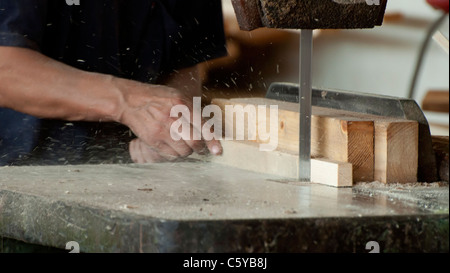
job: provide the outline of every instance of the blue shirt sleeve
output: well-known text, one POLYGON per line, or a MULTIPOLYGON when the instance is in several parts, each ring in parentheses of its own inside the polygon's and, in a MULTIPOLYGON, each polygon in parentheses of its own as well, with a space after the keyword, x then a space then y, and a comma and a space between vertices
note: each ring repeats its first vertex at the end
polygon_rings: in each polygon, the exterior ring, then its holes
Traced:
POLYGON ((40 51, 41 50, 43 35, 43 31, 45 27, 45 22, 48 0, 0 0, 0 46, 10 46, 27 48, 40 51))

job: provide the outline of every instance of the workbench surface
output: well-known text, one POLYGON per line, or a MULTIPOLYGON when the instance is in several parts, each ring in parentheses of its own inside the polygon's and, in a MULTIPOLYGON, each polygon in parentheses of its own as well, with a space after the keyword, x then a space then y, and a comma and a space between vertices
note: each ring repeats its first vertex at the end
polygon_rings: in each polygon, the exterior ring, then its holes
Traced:
POLYGON ((68 241, 78 242, 82 252, 365 252, 366 243, 374 240, 379 242, 384 252, 448 252, 449 184, 442 183, 386 186, 376 182, 359 184, 352 188, 339 189, 316 184, 293 182, 280 177, 265 175, 199 161, 146 165, 103 165, 6 167, 0 168, 0 237, 11 238, 31 243, 63 249, 68 241))

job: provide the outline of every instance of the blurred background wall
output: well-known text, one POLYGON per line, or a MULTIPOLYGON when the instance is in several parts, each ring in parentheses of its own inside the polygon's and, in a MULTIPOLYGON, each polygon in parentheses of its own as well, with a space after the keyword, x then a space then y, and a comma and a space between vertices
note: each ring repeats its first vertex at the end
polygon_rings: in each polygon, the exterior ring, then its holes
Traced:
MULTIPOLYGON (((355 30, 315 30, 313 81, 314 87, 370 93, 400 97, 408 97, 412 80, 422 44, 431 25, 441 16, 442 12, 433 8, 424 0, 389 0, 384 25, 375 29, 355 30)), ((298 82, 299 64, 299 32, 294 30, 260 29, 250 32, 240 31, 230 0, 222 0, 224 9, 225 28, 228 41, 229 56, 204 65, 206 73, 204 89, 206 99, 216 97, 240 97, 263 96, 272 82, 298 82)), ((421 105, 430 90, 449 91, 449 56, 436 42, 432 41, 425 55, 423 64, 421 68, 413 98, 421 105)), ((448 135, 449 114, 432 111, 424 111, 432 126, 432 133, 438 135, 448 135)), ((447 16, 439 28, 442 34, 448 39, 449 31, 449 20, 447 16)))

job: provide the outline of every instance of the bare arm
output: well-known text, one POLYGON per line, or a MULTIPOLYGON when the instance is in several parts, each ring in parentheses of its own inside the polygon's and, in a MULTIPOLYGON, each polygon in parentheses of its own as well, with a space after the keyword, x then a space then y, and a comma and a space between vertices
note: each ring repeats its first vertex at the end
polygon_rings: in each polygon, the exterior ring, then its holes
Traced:
MULTIPOLYGON (((210 151, 221 146, 217 141, 208 142, 196 141, 174 142, 170 136, 170 125, 174 121, 170 116, 170 110, 174 105, 185 104, 189 106, 192 101, 192 96, 199 93, 194 87, 186 87, 186 91, 165 86, 145 84, 102 74, 85 72, 71 67, 54 60, 32 50, 10 47, 0 47, 0 107, 10 108, 20 112, 43 118, 60 119, 71 121, 113 121, 121 123, 127 126, 137 135, 140 140, 166 159, 186 156, 193 152, 202 152, 206 144, 210 151)), ((172 80, 168 84, 181 89, 187 83, 195 85, 195 81, 186 82, 185 79, 180 81, 172 80)), ((178 78, 186 77, 186 73, 181 73, 178 78)))
POLYGON ((63 64, 32 50, 12 47, 0 47, 0 103, 0 107, 10 108, 17 111, 43 118, 52 118, 73 121, 83 120, 88 121, 115 121, 119 118, 121 104, 123 99, 118 89, 114 86, 113 77, 105 75, 85 72, 63 64))

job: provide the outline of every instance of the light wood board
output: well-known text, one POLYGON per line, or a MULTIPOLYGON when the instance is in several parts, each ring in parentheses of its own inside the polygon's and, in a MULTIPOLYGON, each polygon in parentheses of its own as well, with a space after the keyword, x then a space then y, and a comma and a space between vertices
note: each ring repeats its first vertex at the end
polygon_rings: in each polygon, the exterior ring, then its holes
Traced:
MULTIPOLYGON (((398 183, 417 182, 418 158, 418 122, 384 117, 339 110, 317 107, 313 107, 312 128, 312 139, 311 148, 313 157, 326 158, 336 161, 351 163, 353 167, 353 176, 354 182, 364 182, 378 180, 384 183, 398 183)), ((239 105, 243 106, 250 105, 278 105, 278 150, 287 151, 294 154, 298 154, 299 144, 299 111, 298 104, 261 98, 239 98, 230 100, 224 99, 216 99, 211 102, 221 107, 224 112, 223 121, 225 130, 231 129, 235 132, 237 127, 236 120, 232 117, 225 115, 225 108, 228 104, 232 106, 239 105)), ((257 117, 257 121, 266 122, 266 129, 270 120, 269 111, 266 111, 266 117, 257 117)), ((263 143, 257 134, 254 142, 263 143)), ((247 121, 244 121, 243 127, 247 133, 247 121)))
MULTIPOLYGON (((372 120, 349 116, 340 115, 323 108, 314 107, 312 121, 312 134, 311 153, 312 157, 321 158, 325 158, 339 162, 344 162, 352 164, 353 168, 353 178, 355 182, 360 182, 373 181, 374 167, 374 124, 372 120)), ((299 112, 296 104, 292 103, 282 102, 260 98, 254 98, 250 99, 237 99, 229 100, 219 99, 213 100, 213 104, 220 106, 225 114, 225 105, 278 105, 278 149, 282 151, 287 151, 298 155, 299 145, 299 112)), ((235 133, 237 125, 234 119, 232 120, 224 114, 223 118, 225 131, 232 129, 235 133)), ((266 122, 266 129, 270 122, 269 111, 266 111, 266 117, 257 117, 262 122, 266 122)), ((257 135, 255 142, 261 143, 259 135, 257 135)), ((245 131, 247 131, 247 123, 245 120, 244 125, 245 131)), ((247 140, 248 134, 244 138, 247 140)))
MULTIPOLYGON (((278 151, 268 152, 260 151, 257 143, 245 141, 222 141, 223 151, 223 155, 219 156, 207 156, 193 155, 192 158, 199 159, 205 161, 212 162, 229 166, 272 175, 277 175, 281 177, 297 181, 299 174, 299 166, 298 155, 293 154, 285 151, 278 151)), ((353 184, 352 171, 352 165, 349 163, 333 161, 334 160, 316 158, 311 160, 311 179, 313 183, 322 184, 335 187, 351 187, 353 184)))
POLYGON ((375 165, 374 176, 375 180, 385 183, 412 183, 417 182, 419 139, 419 128, 418 123, 396 121, 398 122, 384 121, 375 121, 375 165))

